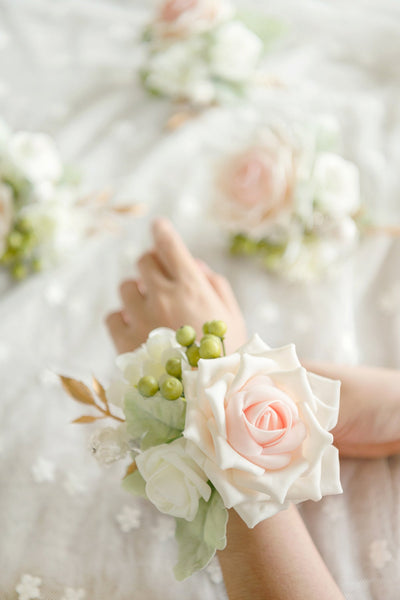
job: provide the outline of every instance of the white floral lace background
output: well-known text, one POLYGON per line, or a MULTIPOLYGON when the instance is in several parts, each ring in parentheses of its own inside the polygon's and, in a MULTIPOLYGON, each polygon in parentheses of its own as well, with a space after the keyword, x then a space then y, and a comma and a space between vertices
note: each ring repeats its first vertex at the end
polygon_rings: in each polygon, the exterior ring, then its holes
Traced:
MULTIPOLYGON (((397 0, 336 0, 284 0, 268 2, 268 10, 289 24, 287 39, 265 63, 265 69, 285 84, 283 88, 259 91, 247 106, 212 111, 175 132, 162 132, 169 113, 168 103, 147 97, 138 86, 136 72, 142 56, 136 39, 149 14, 150 3, 130 0, 0 0, 0 114, 16 129, 45 130, 55 136, 65 158, 81 165, 90 182, 100 188, 110 184, 124 197, 146 203, 150 208, 144 220, 131 223, 119 237, 105 237, 87 243, 67 265, 14 287, 1 280, 0 323, 0 600, 122 600, 191 599, 211 600, 226 598, 217 562, 185 583, 175 583, 171 571, 175 558, 172 520, 119 489, 120 469, 101 470, 87 451, 88 428, 68 425, 81 411, 60 389, 55 373, 60 371, 82 377, 93 372, 106 382, 112 371, 114 352, 102 323, 105 312, 118 305, 117 284, 121 277, 133 273, 132 263, 149 241, 147 222, 156 211, 171 216, 195 253, 231 278, 252 331, 257 329, 272 346, 295 341, 302 356, 351 363, 367 363, 400 368, 400 242, 377 237, 364 243, 353 260, 321 284, 303 287, 278 281, 244 260, 236 262, 224 254, 224 241, 213 224, 207 201, 210 164, 227 148, 250 133, 266 115, 276 110, 334 112, 344 129, 344 153, 361 168, 364 199, 383 223, 400 216, 400 68, 400 10, 397 0)), ((348 600, 398 600, 400 583, 400 456, 386 460, 342 462, 343 495, 303 505, 301 511, 318 547, 348 600)), ((245 4, 266 11, 266 3, 253 1, 245 4)))

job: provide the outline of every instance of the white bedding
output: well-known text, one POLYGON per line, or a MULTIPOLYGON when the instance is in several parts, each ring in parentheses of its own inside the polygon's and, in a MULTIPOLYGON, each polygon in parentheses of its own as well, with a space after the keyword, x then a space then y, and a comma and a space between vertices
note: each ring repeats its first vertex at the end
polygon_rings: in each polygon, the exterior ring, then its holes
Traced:
MULTIPOLYGON (((0 114, 14 128, 47 131, 56 137, 65 158, 81 165, 91 184, 101 188, 110 184, 124 197, 146 203, 150 209, 143 220, 130 223, 120 236, 95 239, 81 248, 77 258, 57 270, 36 277, 14 288, 3 279, 0 303, 0 600, 16 600, 15 588, 25 573, 41 578, 41 597, 45 600, 121 600, 192 599, 213 600, 226 597, 217 564, 180 585, 173 580, 174 546, 171 520, 119 489, 119 468, 102 471, 87 451, 88 428, 68 425, 81 411, 62 391, 53 372, 66 372, 83 377, 92 372, 105 381, 111 372, 114 352, 101 321, 106 311, 118 305, 117 286, 121 277, 133 272, 131 265, 149 241, 146 224, 156 212, 171 216, 194 252, 230 277, 252 331, 257 329, 272 346, 295 341, 302 356, 352 363, 367 363, 400 368, 400 241, 379 237, 365 241, 355 257, 327 282, 302 287, 275 280, 245 261, 235 262, 224 253, 223 240, 209 220, 207 209, 207 172, 211 159, 223 150, 220 139, 227 144, 238 122, 242 131, 252 127, 254 117, 281 104, 282 94, 287 94, 303 112, 326 111, 336 114, 344 130, 344 153, 361 168, 364 198, 379 220, 393 222, 400 214, 400 9, 397 0, 370 1, 282 0, 268 3, 269 12, 290 23, 288 39, 264 67, 286 84, 286 90, 261 91, 249 107, 216 109, 170 134, 162 130, 170 110, 167 102, 148 98, 137 85, 136 72, 141 57, 135 40, 148 15, 149 3, 130 0, 0 0, 0 114)), ((399 600, 400 591, 400 457, 385 460, 341 462, 344 495, 302 505, 302 513, 320 551, 348 600, 399 600)), ((245 3, 264 11, 266 3, 253 1, 245 3)))

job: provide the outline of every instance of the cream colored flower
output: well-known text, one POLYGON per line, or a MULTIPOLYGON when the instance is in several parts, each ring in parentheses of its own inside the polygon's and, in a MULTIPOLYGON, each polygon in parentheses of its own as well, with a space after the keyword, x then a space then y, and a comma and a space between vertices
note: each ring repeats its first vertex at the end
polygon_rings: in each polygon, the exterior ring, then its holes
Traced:
POLYGON ((146 494, 150 501, 162 512, 189 521, 193 520, 197 513, 200 497, 208 501, 211 494, 211 489, 207 482, 207 477, 192 458, 186 452, 186 442, 182 437, 172 442, 152 447, 136 457, 136 463, 140 473, 146 482, 146 494))

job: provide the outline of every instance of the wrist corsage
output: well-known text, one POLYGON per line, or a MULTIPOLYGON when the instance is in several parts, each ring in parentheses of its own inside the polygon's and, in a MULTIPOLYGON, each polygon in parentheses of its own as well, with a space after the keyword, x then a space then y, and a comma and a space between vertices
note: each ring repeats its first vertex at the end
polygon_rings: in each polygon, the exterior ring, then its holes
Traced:
POLYGON ((76 423, 90 423, 107 417, 116 421, 117 427, 105 427, 94 433, 90 444, 95 457, 104 464, 131 459, 122 485, 128 492, 145 497, 160 511, 175 517, 178 560, 173 573, 180 581, 207 565, 216 551, 225 548, 228 509, 235 509, 249 528, 295 503, 341 492, 338 453, 329 432, 337 423, 339 404, 339 383, 308 372, 301 366, 293 345, 271 350, 257 335, 235 353, 226 356, 224 350, 225 323, 212 320, 204 325, 204 336, 198 344, 193 327, 184 326, 176 332, 163 328, 152 331, 147 341, 136 351, 118 356, 117 364, 123 376, 106 390, 94 379, 94 394, 81 382, 62 376, 63 386, 74 399, 95 409, 98 414, 79 416, 76 423))
POLYGON ((139 207, 133 204, 121 206, 110 202, 112 194, 105 193, 88 194, 84 192, 77 172, 63 164, 58 150, 52 138, 46 134, 34 132, 10 132, 6 126, 0 122, 0 265, 6 268, 15 279, 22 279, 31 273, 43 270, 59 262, 70 255, 79 245, 82 239, 109 227, 109 222, 122 214, 137 214, 139 207))
POLYGON ((156 15, 144 32, 143 39, 147 52, 145 61, 141 71, 141 79, 145 88, 151 93, 155 95, 168 97, 175 101, 184 102, 200 107, 223 103, 245 95, 247 91, 255 82, 261 59, 265 50, 280 33, 281 27, 275 20, 249 14, 240 14, 235 11, 230 0, 162 0, 159 5, 156 15))
POLYGON ((290 280, 309 281, 324 275, 354 250, 366 225, 361 198, 359 170, 355 164, 340 155, 338 127, 333 118, 325 117, 311 122, 292 124, 277 121, 261 128, 249 143, 219 162, 215 183, 215 199, 213 209, 221 226, 230 236, 230 248, 233 255, 253 256, 271 272, 290 280))

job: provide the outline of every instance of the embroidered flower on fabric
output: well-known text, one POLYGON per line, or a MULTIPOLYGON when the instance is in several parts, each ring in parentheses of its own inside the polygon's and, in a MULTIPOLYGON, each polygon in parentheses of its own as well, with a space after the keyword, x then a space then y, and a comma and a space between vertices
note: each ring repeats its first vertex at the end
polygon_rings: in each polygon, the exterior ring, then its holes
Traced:
POLYGON ((32 600, 41 598, 40 587, 42 581, 40 577, 35 577, 29 574, 24 574, 15 589, 18 594, 18 600, 32 600))
POLYGON ((38 483, 50 482, 54 480, 54 476, 55 466, 52 462, 42 457, 38 457, 31 470, 34 481, 38 483))
POLYGON ((166 541, 173 538, 176 524, 174 520, 170 518, 166 517, 159 517, 157 520, 157 524, 153 527, 153 531, 157 539, 158 539, 162 542, 166 541))
POLYGON ((82 478, 73 472, 69 472, 63 484, 64 488, 69 495, 74 496, 86 493, 87 488, 82 478))
POLYGON ((134 529, 139 528, 140 524, 141 515, 141 511, 139 508, 126 505, 123 507, 118 515, 116 515, 116 520, 118 521, 121 531, 127 533, 134 529))
POLYGON ((379 540, 374 540, 369 546, 369 558, 372 566, 379 570, 384 568, 388 562, 392 561, 392 555, 388 548, 388 541, 381 539, 379 540))
POLYGON ((223 580, 222 570, 221 569, 217 559, 213 559, 210 563, 206 568, 205 570, 207 573, 212 583, 217 584, 221 584, 223 580))
POLYGON ((64 592, 64 594, 61 600, 82 600, 86 597, 86 593, 84 589, 81 588, 77 589, 70 588, 66 588, 64 592))

